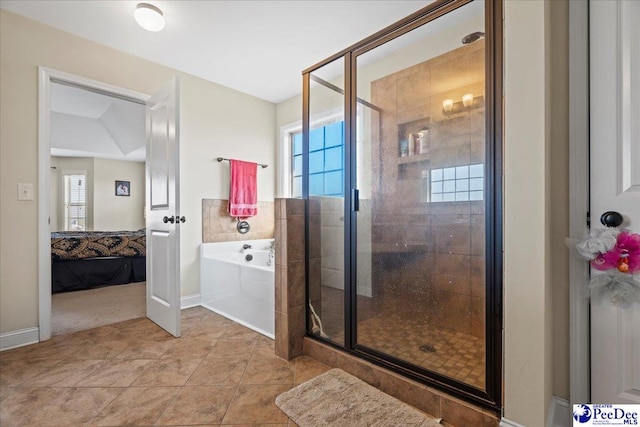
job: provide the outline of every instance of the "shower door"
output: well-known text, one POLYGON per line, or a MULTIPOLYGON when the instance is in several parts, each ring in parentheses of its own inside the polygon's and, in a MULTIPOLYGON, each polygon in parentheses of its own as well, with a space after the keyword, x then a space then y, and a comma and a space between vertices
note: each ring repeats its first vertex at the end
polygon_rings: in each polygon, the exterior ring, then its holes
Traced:
POLYGON ((340 58, 308 74, 309 93, 306 99, 308 115, 303 122, 308 128, 303 133, 303 171, 303 193, 307 199, 307 236, 308 284, 307 291, 310 333, 339 345, 343 345, 345 338, 345 253, 344 249, 345 227, 345 134, 344 58, 340 58))
POLYGON ((358 108, 355 130, 356 184, 359 194, 359 209, 357 213, 357 281, 355 346, 367 351, 387 356, 400 364, 453 379, 480 390, 485 390, 485 309, 486 305, 485 258, 485 206, 487 192, 485 188, 485 27, 483 2, 472 2, 438 19, 439 29, 425 25, 373 48, 369 46, 353 53, 356 75, 355 96, 368 102, 373 108, 358 108))
POLYGON ((304 73, 309 85, 306 94, 308 160, 318 149, 316 133, 323 127, 322 112, 336 110, 335 104, 344 93, 344 109, 339 109, 344 125, 342 195, 319 195, 312 183, 314 166, 308 165, 308 258, 309 335, 326 340, 372 362, 491 407, 499 408, 501 359, 501 257, 500 193, 499 80, 495 48, 500 19, 494 16, 498 2, 456 0, 439 2, 396 27, 387 29, 304 73))

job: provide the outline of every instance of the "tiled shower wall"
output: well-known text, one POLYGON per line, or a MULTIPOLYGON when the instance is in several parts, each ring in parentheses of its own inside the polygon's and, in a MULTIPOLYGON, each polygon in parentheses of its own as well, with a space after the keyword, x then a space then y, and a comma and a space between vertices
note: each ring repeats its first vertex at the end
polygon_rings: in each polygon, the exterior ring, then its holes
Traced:
POLYGON ((385 306, 405 304, 396 312, 410 317, 420 316, 436 327, 484 338, 485 278, 484 274, 485 220, 483 201, 433 203, 428 200, 429 184, 427 177, 431 170, 456 166, 484 163, 484 44, 482 40, 371 82, 371 102, 382 109, 379 123, 373 123, 373 140, 382 142, 372 144, 372 173, 380 178, 373 181, 372 243, 373 249, 373 300, 385 302, 385 306), (429 153, 400 157, 399 140, 408 132, 417 132, 423 127, 428 127, 430 134, 429 153), (465 93, 474 93, 474 107, 450 114, 443 113, 443 99, 452 99, 458 103, 465 93))
POLYGON ((276 261, 275 272, 275 351, 276 355, 286 360, 290 360, 302 354, 302 344, 306 329, 305 315, 306 311, 305 298, 305 210, 304 199, 275 199, 275 206, 276 223, 275 228, 275 257, 276 261))
POLYGON ((240 234, 236 229, 237 220, 229 215, 227 211, 228 200, 218 199, 203 199, 202 204, 202 239, 203 243, 249 240, 266 239, 274 237, 275 218, 274 213, 274 202, 266 201, 262 201, 258 202, 258 215, 246 220, 250 224, 251 228, 249 232, 245 234, 240 234))

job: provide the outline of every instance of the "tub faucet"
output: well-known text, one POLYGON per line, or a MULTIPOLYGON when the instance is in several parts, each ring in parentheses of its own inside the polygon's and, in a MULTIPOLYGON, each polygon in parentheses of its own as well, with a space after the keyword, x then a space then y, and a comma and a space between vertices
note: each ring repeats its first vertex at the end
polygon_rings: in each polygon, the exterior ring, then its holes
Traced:
POLYGON ((272 261, 275 257, 275 241, 272 241, 270 245, 270 247, 268 255, 267 266, 271 266, 272 262, 272 261))
POLYGON ((249 249, 253 248, 252 247, 252 246, 248 244, 244 244, 242 247, 242 251, 249 249))

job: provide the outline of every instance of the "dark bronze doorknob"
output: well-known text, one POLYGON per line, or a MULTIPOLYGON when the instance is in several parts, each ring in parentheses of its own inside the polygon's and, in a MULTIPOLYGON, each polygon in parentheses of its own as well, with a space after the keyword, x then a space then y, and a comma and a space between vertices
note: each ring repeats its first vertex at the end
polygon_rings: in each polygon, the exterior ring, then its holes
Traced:
POLYGON ((186 222, 186 218, 183 216, 182 215, 179 219, 180 222, 182 223, 186 222))
POLYGON ((169 217, 165 216, 164 215, 163 221, 165 224, 169 222, 174 223, 175 219, 174 216, 169 217))
POLYGON ((622 224, 623 220, 623 216, 619 212, 613 211, 608 211, 603 213, 600 218, 600 222, 607 227, 616 227, 622 224))

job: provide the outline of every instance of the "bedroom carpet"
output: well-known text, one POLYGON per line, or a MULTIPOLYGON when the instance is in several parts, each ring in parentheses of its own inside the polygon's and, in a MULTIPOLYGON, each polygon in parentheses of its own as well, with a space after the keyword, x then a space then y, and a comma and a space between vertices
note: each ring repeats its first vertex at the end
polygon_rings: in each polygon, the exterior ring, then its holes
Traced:
POLYGON ((145 287, 145 281, 123 285, 109 286, 100 288, 52 295, 52 335, 59 335, 88 329, 146 316, 145 287))
POLYGON ((386 427, 390 426, 417 427, 441 427, 440 420, 429 417, 425 414, 353 376, 339 369, 333 369, 283 393, 276 398, 276 405, 301 427, 343 426, 356 427, 386 427))

